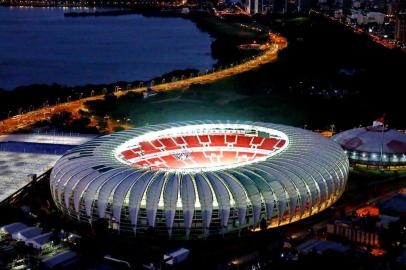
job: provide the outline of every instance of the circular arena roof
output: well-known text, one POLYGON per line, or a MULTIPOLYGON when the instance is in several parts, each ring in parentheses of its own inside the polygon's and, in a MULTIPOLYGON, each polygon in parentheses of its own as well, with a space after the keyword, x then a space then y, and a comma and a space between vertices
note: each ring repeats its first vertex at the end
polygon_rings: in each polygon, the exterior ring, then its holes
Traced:
POLYGON ((356 162, 368 164, 396 165, 406 164, 406 134, 394 129, 390 129, 379 126, 375 127, 371 126, 369 127, 355 128, 339 133, 332 137, 332 139, 341 145, 346 150, 350 160, 356 162))
POLYGON ((213 234, 222 234, 257 228, 260 222, 266 222, 268 227, 275 227, 307 217, 324 209, 336 201, 344 190, 348 173, 348 159, 338 144, 317 134, 297 128, 269 123, 228 121, 195 121, 164 124, 132 129, 101 137, 70 150, 57 162, 52 171, 50 181, 52 195, 58 208, 78 220, 91 223, 100 218, 108 219, 111 227, 123 231, 141 234, 151 230, 158 234, 178 238, 198 238, 213 234))

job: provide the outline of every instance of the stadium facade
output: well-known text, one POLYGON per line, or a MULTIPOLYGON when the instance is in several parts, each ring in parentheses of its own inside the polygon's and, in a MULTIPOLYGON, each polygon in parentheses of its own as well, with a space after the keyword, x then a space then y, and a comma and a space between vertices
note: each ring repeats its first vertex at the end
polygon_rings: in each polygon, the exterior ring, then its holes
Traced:
POLYGON ((332 139, 341 145, 347 154, 350 162, 353 167, 358 167, 370 169, 402 170, 406 170, 406 134, 402 132, 382 126, 371 126, 367 127, 356 128, 341 132, 333 136, 332 139))
POLYGON ((101 218, 108 220, 111 227, 120 231, 142 235, 153 230, 155 234, 173 238, 193 239, 216 235, 230 234, 255 229, 264 224, 269 228, 287 224, 308 217, 325 209, 335 202, 344 191, 349 169, 348 159, 340 146, 331 140, 309 131, 283 125, 256 122, 222 121, 191 121, 149 126, 127 130, 98 138, 69 151, 57 162, 51 174, 50 182, 52 195, 58 208, 73 218, 83 222, 92 223, 101 218))

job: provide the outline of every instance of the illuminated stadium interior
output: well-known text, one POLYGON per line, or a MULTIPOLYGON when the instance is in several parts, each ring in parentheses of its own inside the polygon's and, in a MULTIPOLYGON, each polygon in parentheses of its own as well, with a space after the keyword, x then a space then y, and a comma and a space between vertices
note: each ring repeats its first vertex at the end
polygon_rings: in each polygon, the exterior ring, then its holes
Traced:
POLYGON ((244 125, 235 125, 228 125, 218 126, 202 125, 198 126, 173 128, 156 132, 152 132, 135 138, 118 147, 116 151, 116 158, 128 165, 155 170, 188 172, 195 171, 211 171, 226 168, 231 168, 264 160, 284 150, 288 144, 288 139, 286 135, 281 132, 267 128, 244 125))

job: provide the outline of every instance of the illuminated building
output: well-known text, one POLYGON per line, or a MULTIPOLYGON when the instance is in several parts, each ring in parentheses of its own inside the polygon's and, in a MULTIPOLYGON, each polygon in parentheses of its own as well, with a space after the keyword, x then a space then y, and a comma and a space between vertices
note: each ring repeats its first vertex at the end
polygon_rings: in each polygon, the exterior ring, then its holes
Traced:
POLYGON ((50 182, 52 195, 58 208, 75 219, 87 223, 92 223, 101 218, 108 220, 111 228, 140 236, 151 230, 164 237, 194 239, 213 235, 236 234, 255 229, 264 224, 269 228, 291 223, 317 213, 333 204, 341 195, 345 187, 349 168, 348 159, 340 146, 331 140, 309 131, 283 125, 256 122, 226 121, 192 121, 157 125, 131 129, 98 138, 66 153, 55 165, 51 174, 50 182))
POLYGON ((395 34, 395 39, 399 42, 406 44, 406 12, 401 12, 403 13, 399 13, 396 17, 395 34))
POLYGON ((342 132, 333 136, 332 139, 337 142, 343 147, 347 154, 350 162, 353 166, 360 167, 370 168, 374 169, 383 168, 391 170, 406 170, 406 134, 396 130, 387 128, 380 126, 372 126, 368 127, 356 128, 342 132))

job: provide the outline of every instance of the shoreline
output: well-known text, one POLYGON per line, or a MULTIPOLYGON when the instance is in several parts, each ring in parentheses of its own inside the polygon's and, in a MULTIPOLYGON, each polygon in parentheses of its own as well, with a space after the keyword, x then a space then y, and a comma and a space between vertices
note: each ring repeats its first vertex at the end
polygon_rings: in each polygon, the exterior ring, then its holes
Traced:
MULTIPOLYGON (((147 82, 164 77, 168 74, 175 73, 186 73, 183 75, 188 75, 189 71, 193 70, 194 73, 204 71, 202 70, 197 70, 194 68, 186 65, 184 68, 178 69, 173 69, 166 72, 142 79, 143 78, 131 78, 128 80, 112 80, 108 82, 91 82, 89 81, 77 84, 73 83, 62 83, 57 81, 41 83, 43 82, 34 82, 26 84, 19 84, 10 88, 2 88, 0 85, 0 92, 14 92, 19 89, 33 87, 41 85, 51 87, 56 85, 61 87, 72 88, 82 88, 88 86, 95 88, 113 86, 119 84, 133 84, 141 82, 147 82)), ((115 10, 105 10, 93 12, 72 12, 68 13, 64 12, 63 17, 73 17, 71 18, 94 16, 94 17, 111 16, 140 15, 145 17, 170 18, 181 18, 190 21, 197 27, 199 31, 206 33, 211 37, 215 39, 212 33, 201 27, 197 26, 196 22, 187 16, 181 15, 180 10, 162 10, 154 8, 155 9, 120 9, 114 7, 115 10)), ((213 64, 206 68, 209 70, 215 68, 218 63, 222 60, 212 56, 210 57, 213 59, 213 64)), ((0 4, 0 7, 15 7, 15 5, 8 5, 0 4)), ((211 47, 215 41, 214 39, 209 46, 210 53, 212 55, 212 51, 211 47)), ((53 6, 48 8, 65 9, 61 6, 53 6)), ((40 9, 43 7, 36 6, 28 8, 40 9)), ((82 7, 88 9, 92 9, 92 7, 82 7)), ((100 8, 105 8, 101 6, 100 8)))
MULTIPOLYGON (((155 92, 163 92, 186 88, 192 85, 203 84, 207 84, 254 69, 262 65, 275 61, 278 57, 279 52, 287 47, 287 41, 284 37, 273 35, 270 37, 273 41, 272 45, 262 54, 249 60, 246 62, 210 73, 194 76, 176 81, 165 82, 151 87, 155 92)), ((103 99, 106 93, 87 97, 85 97, 67 102, 63 102, 50 106, 49 104, 39 109, 23 113, 4 119, 0 122, 0 134, 8 134, 23 128, 27 128, 36 122, 43 120, 52 115, 63 111, 67 111, 77 115, 84 107, 86 102, 103 99)), ((141 86, 126 90, 118 90, 112 93, 114 96, 119 97, 131 93, 141 93, 146 91, 151 88, 143 85, 141 86)))
MULTIPOLYGON (((223 24, 231 24, 224 19, 223 21, 205 10, 193 9, 187 14, 181 14, 181 7, 169 9, 165 9, 158 7, 145 7, 137 9, 129 8, 122 9, 119 7, 111 7, 116 10, 106 10, 91 12, 74 12, 64 13, 64 17, 69 17, 73 18, 84 17, 122 16, 129 15, 140 15, 146 17, 171 18, 181 18, 190 21, 201 31, 206 33, 214 39, 210 46, 212 57, 215 62, 210 69, 214 69, 217 67, 232 64, 236 62, 244 60, 245 57, 255 56, 255 53, 251 52, 247 54, 246 51, 236 55, 236 47, 241 44, 248 43, 254 40, 266 41, 268 37, 268 33, 264 31, 262 34, 253 34, 244 36, 242 35, 237 37, 235 33, 228 35, 225 30, 219 30, 217 26, 223 24), (223 52, 234 52, 233 58, 222 59, 223 52)), ((57 85, 64 87, 77 88, 81 88, 88 85, 93 87, 113 85, 123 83, 130 84, 136 82, 148 82, 157 78, 163 77, 169 73, 177 72, 180 70, 177 69, 146 79, 117 80, 103 83, 96 83, 88 82, 77 84, 71 84, 61 83, 56 81, 47 83, 37 83, 21 84, 9 89, 0 87, 0 91, 13 92, 20 88, 27 88, 42 85, 50 86, 57 85)), ((44 8, 40 6, 33 6, 6 5, 1 2, 0 7, 44 8)), ((79 9, 106 8, 109 6, 87 6, 85 7, 78 7, 79 9)), ((46 8, 72 8, 68 6, 46 6, 46 8)), ((189 70, 194 68, 186 67, 181 70, 189 70)), ((241 27, 240 31, 246 31, 241 27)), ((237 32, 234 28, 230 30, 237 32)))

